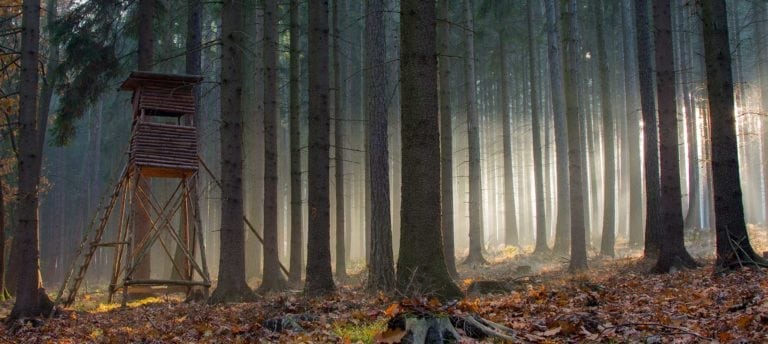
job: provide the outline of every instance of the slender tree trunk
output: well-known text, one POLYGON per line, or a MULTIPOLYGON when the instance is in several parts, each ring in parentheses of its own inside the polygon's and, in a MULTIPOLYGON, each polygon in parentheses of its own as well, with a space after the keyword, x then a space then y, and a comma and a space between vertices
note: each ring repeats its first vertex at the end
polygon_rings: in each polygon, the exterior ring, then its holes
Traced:
POLYGON ((528 66, 530 89, 531 117, 532 138, 535 199, 536 219, 536 241, 534 253, 540 254, 548 252, 547 235, 544 204, 545 204, 543 183, 544 185, 542 166, 542 153, 540 115, 537 80, 536 75, 535 37, 533 22, 533 18, 536 14, 534 1, 527 0, 527 12, 528 56, 528 66))
POLYGON ((279 15, 277 0, 264 0, 264 30, 263 47, 264 69, 264 152, 265 156, 264 165, 263 235, 263 260, 262 283, 258 290, 259 293, 281 290, 285 288, 286 282, 280 270, 280 264, 278 252, 278 212, 277 195, 278 181, 277 112, 278 87, 277 83, 278 61, 278 33, 277 28, 279 15))
POLYGON ((512 126, 511 115, 509 111, 509 85, 505 46, 503 33, 499 32, 500 75, 500 103, 502 120, 504 177, 503 181, 504 187, 505 244, 519 247, 519 240, 515 201, 515 192, 512 157, 512 126))
POLYGON ((22 4, 21 63, 19 90, 19 156, 18 165, 19 177, 17 202, 18 224, 15 229, 12 252, 16 256, 15 263, 18 264, 16 286, 16 301, 10 313, 10 319, 43 315, 49 315, 53 305, 44 291, 40 269, 38 206, 38 188, 41 169, 42 155, 37 109, 38 89, 39 34, 40 26, 40 0, 24 0, 22 4))
POLYGON ((766 41, 768 33, 768 15, 766 12, 766 3, 762 1, 754 1, 752 10, 755 15, 755 20, 753 36, 755 41, 757 61, 757 69, 759 81, 760 99, 760 112, 762 120, 762 133, 761 149, 763 166, 762 177, 764 203, 763 207, 764 217, 763 221, 764 225, 768 227, 768 129, 768 112, 768 58, 766 55, 768 48, 766 41))
POLYGON ((711 123, 712 159, 717 241, 716 246, 717 257, 716 266, 718 270, 736 269, 745 265, 756 265, 768 268, 768 262, 754 252, 749 240, 744 217, 737 150, 738 150, 735 126, 734 99, 729 38, 725 0, 702 0, 700 3, 703 28, 704 52, 711 123))
POLYGON ((329 180, 329 136, 330 132, 329 105, 329 49, 328 0, 309 2, 309 63, 308 67, 309 77, 309 124, 308 197, 309 219, 305 292, 310 295, 323 295, 331 292, 335 289, 332 274, 330 251, 329 180))
POLYGON ((290 120, 290 172, 291 176, 290 187, 291 200, 290 241, 290 272, 289 283, 297 286, 301 281, 301 273, 303 256, 302 206, 301 147, 300 100, 300 41, 299 0, 290 0, 290 70, 289 83, 290 91, 289 98, 290 120))
POLYGON ((656 84, 660 133, 660 204, 660 236, 661 242, 658 260, 653 270, 660 273, 668 272, 673 269, 696 267, 696 263, 685 249, 682 211, 680 177, 678 145, 677 110, 676 99, 671 17, 670 0, 653 0, 653 14, 655 45, 656 84))
MULTIPOLYGON (((140 0, 138 4, 137 20, 138 32, 138 53, 137 60, 138 70, 143 71, 152 71, 154 64, 154 47, 155 37, 153 28, 155 11, 155 0, 140 0)), ((152 226, 150 216, 147 210, 150 206, 146 199, 141 197, 135 197, 134 202, 144 203, 133 208, 134 230, 134 241, 137 243, 141 242, 148 236, 152 226)), ((141 261, 136 262, 137 265, 131 277, 135 279, 149 279, 151 275, 152 266, 151 254, 147 254, 141 261)), ((147 177, 140 176, 138 179, 138 185, 144 195, 151 195, 151 186, 147 177)), ((135 245, 135 250, 139 249, 138 245, 135 245)))
POLYGON ((154 61, 154 43, 155 39, 153 26, 155 13, 155 0, 138 0, 138 20, 137 24, 138 30, 138 69, 142 71, 150 71, 153 69, 154 61))
POLYGON ((637 54, 632 50, 636 45, 636 39, 633 31, 636 27, 635 18, 632 14, 634 7, 632 0, 624 0, 622 6, 624 72, 625 82, 624 86, 625 96, 625 105, 627 120, 627 141, 629 156, 629 242, 630 246, 636 247, 643 244, 643 203, 642 199, 643 187, 642 169, 641 165, 642 159, 640 148, 640 129, 641 113, 638 109, 638 98, 637 54))
POLYGON ((386 46, 384 16, 385 9, 383 0, 367 0, 366 5, 365 37, 364 41, 366 68, 366 106, 368 122, 368 144, 367 148, 370 168, 368 177, 371 196, 371 238, 369 242, 370 252, 370 258, 367 288, 372 291, 391 291, 395 286, 395 277, 391 227, 389 171, 389 154, 387 142, 387 97, 386 92, 387 84, 386 46))
POLYGON ((335 215, 336 253, 335 257, 336 263, 336 275, 337 279, 343 281, 347 279, 346 266, 345 218, 344 185, 344 149, 343 145, 344 119, 344 111, 342 107, 342 85, 339 41, 341 40, 341 32, 339 28, 339 0, 334 0, 332 7, 333 28, 333 41, 332 45, 333 53, 333 75, 334 129, 334 142, 335 146, 334 151, 335 177, 335 215))
POLYGON ((567 122, 565 112, 565 96, 563 86, 563 79, 562 54, 560 48, 560 39, 556 20, 559 16, 559 7, 556 0, 546 0, 545 7, 547 19, 548 56, 550 84, 554 119, 555 146, 557 185, 556 183, 557 212, 555 242, 553 251, 558 254, 565 254, 569 253, 570 237, 570 192, 568 184, 568 159, 567 122))
POLYGON ((645 246, 645 257, 649 259, 656 259, 660 248, 659 230, 660 226, 659 209, 660 205, 659 194, 659 186, 658 131, 653 90, 653 80, 651 60, 652 48, 650 21, 648 15, 648 0, 636 0, 635 5, 637 40, 638 66, 639 71, 642 117, 644 128, 644 152, 646 199, 645 246))
POLYGON ((605 47, 605 39, 603 25, 603 7, 604 3, 602 0, 595 4, 597 44, 597 56, 599 68, 599 75, 601 110, 603 121, 603 134, 604 160, 603 168, 604 172, 603 182, 604 186, 604 207, 601 244, 601 255, 613 257, 615 253, 614 248, 615 242, 615 205, 616 201, 615 192, 615 165, 614 140, 615 132, 612 109, 611 94, 611 87, 609 77, 609 71, 608 58, 605 47))
POLYGON ((577 271, 587 269, 587 261, 584 212, 583 184, 580 130, 579 119, 579 100, 577 95, 579 68, 578 33, 577 10, 576 0, 563 0, 564 11, 563 16, 563 41, 566 71, 564 83, 565 103, 565 111, 567 122, 568 154, 570 196, 571 254, 569 271, 577 271))
POLYGON ((445 258, 446 266, 451 276, 458 276, 456 269, 454 234, 453 170, 452 114, 450 101, 451 97, 450 81, 451 75, 450 59, 448 56, 450 52, 450 26, 448 21, 449 5, 449 0, 439 0, 438 5, 438 16, 440 20, 437 25, 437 44, 439 56, 438 64, 439 70, 439 98, 441 161, 440 167, 441 171, 441 186, 442 240, 445 258))
POLYGON ((484 238, 482 196, 482 186, 481 175, 479 117, 477 113, 476 94, 475 56, 474 41, 474 14, 472 0, 463 0, 466 23, 465 33, 466 51, 464 70, 465 80, 466 105, 468 128, 469 178, 469 220, 470 224, 469 231, 469 254, 463 264, 483 264, 487 263, 483 256, 484 238))
POLYGON ((397 266, 397 287, 404 295, 414 295, 429 290, 437 296, 446 299, 461 295, 461 291, 451 279, 446 267, 442 248, 434 243, 441 242, 440 197, 440 149, 437 84, 436 15, 434 2, 418 0, 401 0, 400 22, 401 36, 401 108, 402 130, 402 189, 409 191, 402 194, 400 249, 397 266))
MULTIPOLYGON (((203 7, 202 0, 188 0, 186 43, 185 66, 185 72, 189 75, 200 75, 202 70, 202 25, 203 7)), ((189 234, 194 238, 197 231, 202 231, 201 208, 201 195, 200 190, 203 190, 200 180, 200 176, 197 174, 191 182, 191 190, 190 195, 192 210, 194 215, 192 224, 193 232, 189 234)), ((202 120, 200 112, 200 86, 195 86, 193 91, 195 99, 195 111, 193 119, 193 123, 197 130, 196 144, 198 153, 202 152, 201 146, 202 138, 202 120)), ((190 262, 185 258, 185 265, 191 272, 190 262)), ((201 250, 206 250, 205 241, 200 243, 201 250)))
POLYGON ((684 14, 686 10, 682 3, 686 0, 680 0, 680 9, 678 13, 680 45, 680 75, 686 122, 686 135, 688 138, 688 209, 684 219, 684 229, 702 229, 700 217, 701 217, 700 173, 700 165, 698 151, 698 142, 699 138, 697 129, 698 125, 696 116, 694 98, 691 92, 690 82, 691 82, 690 71, 692 62, 690 48, 691 43, 687 24, 688 16, 684 14))
POLYGON ((242 97, 242 44, 243 40, 242 27, 243 5, 241 1, 225 0, 222 6, 221 18, 222 22, 221 33, 222 50, 221 63, 221 122, 220 126, 221 152, 221 218, 218 284, 209 301, 213 304, 249 300, 254 297, 246 282, 245 273, 245 261, 243 189, 242 180, 243 162, 242 146, 243 130, 242 126, 243 118, 241 109, 242 97))

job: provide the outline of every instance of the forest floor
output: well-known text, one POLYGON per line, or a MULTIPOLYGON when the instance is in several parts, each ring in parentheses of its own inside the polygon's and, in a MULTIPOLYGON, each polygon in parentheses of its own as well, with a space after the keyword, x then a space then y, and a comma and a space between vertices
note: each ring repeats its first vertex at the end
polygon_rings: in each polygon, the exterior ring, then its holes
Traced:
MULTIPOLYGON (((704 264, 702 268, 658 275, 648 273, 650 265, 639 258, 640 251, 623 249, 617 259, 591 258, 589 271, 578 274, 566 273, 567 263, 564 258, 518 254, 514 248, 491 253, 491 264, 479 268, 460 266, 461 286, 466 289, 475 282, 465 299, 444 305, 435 300, 364 294, 359 277, 340 287, 336 294, 325 298, 307 299, 298 290, 260 297, 258 302, 214 306, 182 302, 181 296, 167 295, 139 300, 122 309, 116 304, 103 304, 103 293, 93 293, 82 296, 76 305, 51 319, 11 323, 0 327, 0 343, 115 343, 132 342, 155 343, 246 343, 257 342, 318 343, 397 342, 404 333, 398 330, 385 331, 388 321, 399 314, 433 312, 444 315, 463 316, 473 314, 511 329, 516 342, 560 343, 565 342, 635 342, 658 343, 712 342, 731 343, 768 342, 768 270, 743 269, 724 275, 714 274, 712 258, 696 252, 711 252, 711 245, 688 248, 704 264), (484 280, 501 281, 501 288, 490 294, 477 294, 484 280)), ((471 339, 467 330, 458 329, 462 343, 502 342, 498 339, 471 339)), ((13 301, 0 304, 0 317, 6 317, 13 301)), ((767 247, 762 243, 755 243, 758 250, 767 247)))

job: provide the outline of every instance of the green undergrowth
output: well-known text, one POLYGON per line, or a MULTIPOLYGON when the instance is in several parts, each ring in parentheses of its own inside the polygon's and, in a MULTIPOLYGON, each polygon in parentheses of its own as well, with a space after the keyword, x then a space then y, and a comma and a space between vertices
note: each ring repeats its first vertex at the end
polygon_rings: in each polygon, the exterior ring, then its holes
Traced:
POLYGON ((374 339, 377 334, 385 330, 387 326, 386 320, 378 320, 380 321, 368 322, 357 322, 338 323, 334 325, 334 333, 345 342, 358 343, 374 343, 374 339))

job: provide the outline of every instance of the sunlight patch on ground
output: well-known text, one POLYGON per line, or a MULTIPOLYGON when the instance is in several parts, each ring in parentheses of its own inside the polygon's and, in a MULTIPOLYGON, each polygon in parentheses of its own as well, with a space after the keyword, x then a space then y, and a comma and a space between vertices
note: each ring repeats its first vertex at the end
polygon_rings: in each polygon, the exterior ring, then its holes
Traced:
MULTIPOLYGON (((157 297, 148 297, 142 299, 129 302, 125 305, 129 308, 134 308, 150 304, 159 303, 167 301, 157 297)), ((100 303, 97 307, 90 311, 95 313, 112 311, 121 307, 121 303, 100 303)))

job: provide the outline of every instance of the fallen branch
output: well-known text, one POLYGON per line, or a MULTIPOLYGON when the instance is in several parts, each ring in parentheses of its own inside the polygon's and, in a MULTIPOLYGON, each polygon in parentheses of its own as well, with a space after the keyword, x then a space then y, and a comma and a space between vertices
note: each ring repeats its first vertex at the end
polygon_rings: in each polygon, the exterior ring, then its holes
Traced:
POLYGON ((484 335, 488 337, 501 339, 505 341, 512 342, 521 342, 521 339, 513 335, 515 334, 509 335, 502 332, 512 332, 512 330, 503 326, 489 321, 485 319, 479 318, 479 319, 472 315, 460 318, 470 325, 474 326, 477 330, 481 331, 484 335))

